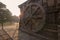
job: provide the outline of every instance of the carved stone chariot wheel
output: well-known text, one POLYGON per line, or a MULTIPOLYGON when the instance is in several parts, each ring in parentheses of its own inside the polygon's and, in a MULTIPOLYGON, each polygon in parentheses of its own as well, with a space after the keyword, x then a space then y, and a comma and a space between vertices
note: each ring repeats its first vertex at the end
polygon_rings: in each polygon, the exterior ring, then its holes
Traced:
POLYGON ((23 11, 24 15, 24 19, 23 17, 24 21, 23 20, 24 25, 28 31, 30 30, 34 32, 38 32, 37 31, 42 29, 45 23, 45 11, 42 6, 36 3, 32 3, 28 4, 25 8, 24 13, 23 11))

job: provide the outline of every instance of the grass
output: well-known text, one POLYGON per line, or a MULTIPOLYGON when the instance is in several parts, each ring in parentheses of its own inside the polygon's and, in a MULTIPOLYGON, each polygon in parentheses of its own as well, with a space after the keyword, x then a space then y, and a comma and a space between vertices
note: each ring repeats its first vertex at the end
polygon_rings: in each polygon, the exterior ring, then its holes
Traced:
MULTIPOLYGON (((11 22, 6 22, 8 23, 4 23, 3 26, 10 26, 16 24, 13 22, 9 23, 11 22)), ((0 26, 2 26, 1 23, 0 26)))

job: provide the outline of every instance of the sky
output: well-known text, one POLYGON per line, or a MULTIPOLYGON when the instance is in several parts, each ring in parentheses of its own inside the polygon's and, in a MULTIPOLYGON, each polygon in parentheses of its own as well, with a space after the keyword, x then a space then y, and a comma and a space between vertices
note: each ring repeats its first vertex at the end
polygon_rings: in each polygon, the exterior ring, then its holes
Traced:
POLYGON ((26 1, 28 0, 0 0, 0 2, 1 2, 6 5, 7 9, 9 9, 11 11, 12 15, 14 15, 18 16, 22 13, 20 13, 20 9, 18 8, 18 4, 19 5, 25 2, 26 1))

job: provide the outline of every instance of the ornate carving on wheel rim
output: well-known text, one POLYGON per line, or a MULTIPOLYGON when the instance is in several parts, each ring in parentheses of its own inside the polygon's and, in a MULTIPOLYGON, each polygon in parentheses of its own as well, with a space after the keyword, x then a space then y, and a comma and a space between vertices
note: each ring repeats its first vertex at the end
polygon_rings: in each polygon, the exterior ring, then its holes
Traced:
POLYGON ((24 27, 27 27, 25 28, 29 30, 27 31, 31 30, 29 31, 37 32, 37 31, 42 29, 45 23, 45 11, 42 6, 36 3, 32 3, 28 4, 25 8, 24 12, 23 12, 24 14, 23 18, 24 22, 23 20, 24 27))

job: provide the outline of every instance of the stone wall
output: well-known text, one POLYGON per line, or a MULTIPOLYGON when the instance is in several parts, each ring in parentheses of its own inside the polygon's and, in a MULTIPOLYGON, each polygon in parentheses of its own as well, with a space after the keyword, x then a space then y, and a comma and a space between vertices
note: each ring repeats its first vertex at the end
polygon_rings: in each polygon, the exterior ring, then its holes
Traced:
POLYGON ((19 4, 19 8, 21 9, 20 24, 19 28, 20 26, 19 31, 20 29, 19 34, 19 40, 57 40, 58 38, 58 25, 60 25, 59 21, 57 20, 60 20, 58 14, 59 16, 59 13, 60 7, 58 6, 60 2, 58 1, 60 0, 36 0, 38 1, 34 0, 29 0, 24 3, 20 5, 19 4), (36 10, 36 8, 37 8, 37 9, 36 10), (41 15, 42 15, 42 16, 41 17, 41 15), (43 22, 42 23, 42 21, 43 21, 43 22), (41 25, 42 25, 42 26, 41 27, 41 25))

